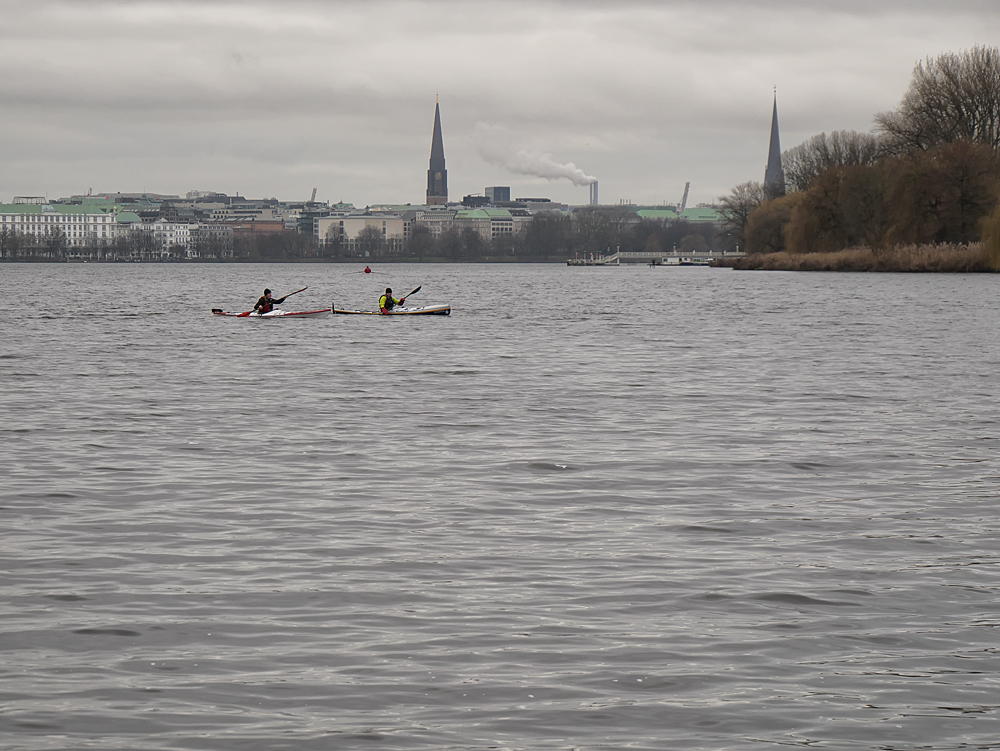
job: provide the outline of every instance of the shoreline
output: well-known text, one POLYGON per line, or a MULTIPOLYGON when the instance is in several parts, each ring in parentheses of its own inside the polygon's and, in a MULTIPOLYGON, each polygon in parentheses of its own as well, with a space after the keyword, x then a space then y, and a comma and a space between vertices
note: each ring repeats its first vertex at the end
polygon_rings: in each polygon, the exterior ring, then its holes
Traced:
POLYGON ((995 273, 999 270, 989 257, 984 242, 965 245, 945 244, 908 245, 876 250, 868 247, 860 247, 831 252, 793 254, 786 251, 768 254, 756 254, 724 261, 720 264, 736 270, 905 273, 995 273))
POLYGON ((26 258, 0 258, 0 263, 23 264, 113 265, 146 264, 171 265, 187 265, 210 264, 228 265, 237 264, 275 264, 279 263, 380 265, 389 264, 545 264, 565 265, 565 259, 511 259, 479 258, 458 260, 441 258, 395 258, 391 259, 327 258, 259 258, 221 259, 217 258, 203 259, 142 259, 130 260, 26 258))

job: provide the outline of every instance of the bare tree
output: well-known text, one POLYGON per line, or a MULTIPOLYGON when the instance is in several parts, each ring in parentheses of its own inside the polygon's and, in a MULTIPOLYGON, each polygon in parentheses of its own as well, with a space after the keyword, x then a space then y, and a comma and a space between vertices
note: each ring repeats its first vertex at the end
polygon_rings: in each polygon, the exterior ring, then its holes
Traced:
POLYGON ((804 193, 791 193, 781 197, 765 201, 752 213, 745 228, 746 242, 745 249, 748 254, 780 252, 786 250, 785 230, 797 205, 802 203, 804 193))
POLYGON ((479 232, 469 227, 466 227, 461 230, 461 236, 462 252, 465 258, 475 258, 480 256, 485 252, 486 244, 479 232))
POLYGON ((344 248, 343 228, 335 224, 329 227, 322 245, 322 253, 328 257, 339 258, 344 248))
POLYGON ((787 249, 790 253, 832 252, 859 245, 866 245, 878 251, 882 248, 889 223, 887 199, 888 182, 886 176, 887 170, 880 166, 853 165, 845 167, 833 166, 822 172, 813 182, 808 190, 792 194, 801 198, 793 209, 788 222, 783 231, 787 249))
POLYGON ((826 170, 832 167, 871 166, 877 163, 884 153, 879 136, 873 134, 843 130, 832 132, 828 137, 825 132, 817 135, 800 145, 788 150, 782 155, 786 184, 789 191, 801 191, 808 190, 817 178, 826 170))
POLYGON ((0 231, 0 258, 9 259, 15 259, 19 257, 21 249, 25 243, 23 238, 20 233, 15 230, 9 230, 5 228, 0 231))
POLYGON ((710 250, 708 244, 703 236, 699 234, 691 234, 683 237, 679 247, 684 252, 704 253, 710 250))
POLYGON ((66 235, 62 229, 58 227, 46 233, 44 240, 46 251, 48 256, 57 260, 61 260, 66 256, 68 245, 68 241, 66 235))
POLYGON ((979 239, 981 222, 992 213, 997 204, 997 196, 1000 191, 1000 153, 987 146, 962 140, 925 151, 915 151, 895 161, 889 198, 893 214, 893 226, 889 237, 892 242, 968 243, 979 239))
POLYGON ((416 224, 412 228, 408 237, 406 247, 406 251, 408 255, 417 257, 420 261, 426 256, 434 255, 436 245, 435 239, 430 229, 426 225, 416 224))
POLYGON ((629 223, 637 220, 636 215, 625 207, 608 207, 594 206, 583 208, 573 213, 572 218, 577 234, 577 243, 584 252, 593 252, 598 253, 615 252, 615 248, 622 243, 625 230, 629 223))
POLYGON ((983 143, 995 149, 1000 147, 1000 48, 977 46, 960 54, 950 53, 916 64, 910 85, 897 110, 876 115, 877 130, 886 137, 887 145, 894 154, 914 150, 925 150, 933 146, 963 140, 983 143))
POLYGON ((363 256, 367 256, 378 257, 381 253, 385 246, 385 239, 380 228, 373 225, 367 225, 359 231, 355 240, 356 246, 363 256))
POLYGON ((525 232, 517 232, 515 233, 506 233, 500 234, 493 238, 490 245, 492 254, 501 257, 510 257, 517 258, 523 255, 525 248, 525 232))
POLYGON ((460 231, 453 226, 442 232, 438 239, 438 246, 440 254, 444 257, 454 260, 460 258, 463 250, 463 245, 460 231))
POLYGON ((729 249, 736 248, 746 248, 746 227, 751 213, 760 206, 764 199, 764 193, 762 183, 751 181, 740 184, 733 188, 730 194, 719 198, 721 207, 719 211, 723 218, 720 238, 729 249))
POLYGON ((524 241, 524 252, 526 256, 533 258, 544 258, 552 254, 564 255, 570 251, 571 239, 573 232, 572 218, 549 212, 543 212, 532 217, 525 230, 524 241))
POLYGON ((121 240, 127 259, 136 261, 151 260, 158 257, 162 248, 161 244, 154 236, 152 231, 136 228, 129 230, 121 240))

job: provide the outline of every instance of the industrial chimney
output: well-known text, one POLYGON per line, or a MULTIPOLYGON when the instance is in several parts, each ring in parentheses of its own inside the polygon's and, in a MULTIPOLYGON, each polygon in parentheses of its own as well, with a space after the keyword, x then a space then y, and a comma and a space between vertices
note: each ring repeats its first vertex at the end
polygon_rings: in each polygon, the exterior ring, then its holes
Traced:
POLYGON ((593 206, 599 206, 598 195, 598 185, 597 181, 595 181, 589 185, 590 191, 589 205, 593 206))

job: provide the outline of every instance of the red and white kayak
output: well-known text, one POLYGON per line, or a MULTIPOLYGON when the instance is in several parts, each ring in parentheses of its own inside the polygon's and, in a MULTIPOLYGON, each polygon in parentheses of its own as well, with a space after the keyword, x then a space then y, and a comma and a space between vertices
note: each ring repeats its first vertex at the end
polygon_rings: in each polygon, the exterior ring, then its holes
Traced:
POLYGON ((249 311, 241 313, 228 312, 221 309, 212 309, 212 313, 218 316, 248 318, 279 319, 296 318, 324 318, 331 315, 331 308, 309 311, 287 311, 275 309, 270 312, 262 314, 256 311, 249 311))
POLYGON ((337 309, 334 304, 332 311, 335 314, 367 315, 378 316, 422 315, 450 315, 451 309, 450 305, 432 305, 420 307, 395 307, 387 313, 383 313, 379 311, 366 311, 346 309, 337 309))

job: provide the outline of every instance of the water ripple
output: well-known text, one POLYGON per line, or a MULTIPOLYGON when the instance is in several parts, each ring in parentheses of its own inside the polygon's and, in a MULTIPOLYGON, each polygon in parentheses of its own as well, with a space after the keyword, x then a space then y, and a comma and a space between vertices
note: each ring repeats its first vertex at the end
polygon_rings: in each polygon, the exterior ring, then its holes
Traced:
POLYGON ((9 440, 0 456, 2 519, 0 735, 15 749, 505 749, 509 751, 806 747, 848 749, 996 748, 1000 730, 996 683, 1000 542, 995 510, 1000 465, 991 451, 1000 419, 991 390, 1000 335, 992 278, 953 275, 740 274, 722 270, 521 266, 397 265, 378 284, 413 285, 454 306, 443 320, 324 320, 262 326, 211 318, 212 304, 238 310, 264 284, 365 305, 378 290, 345 265, 8 265, 5 279, 23 303, 8 318, 0 371, 9 440), (162 316, 180 295, 206 301, 204 315, 162 316), (116 305, 93 316, 63 313, 95 308, 94 289, 116 305))

